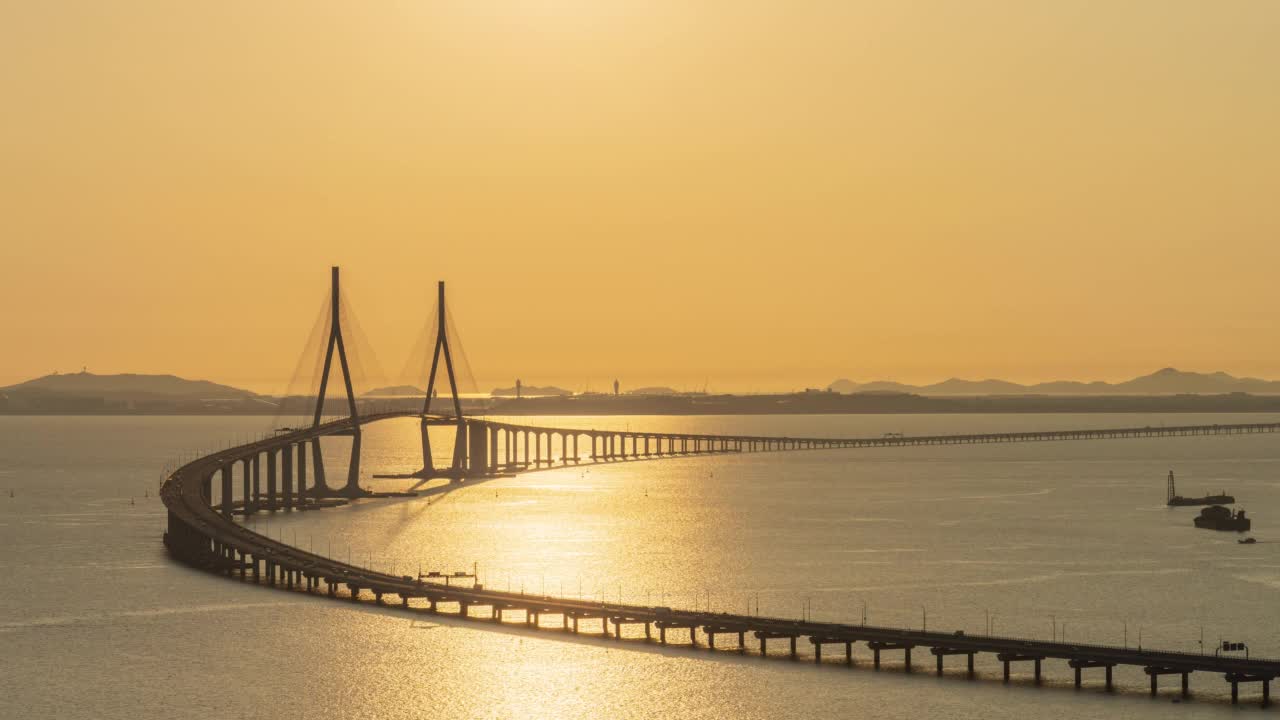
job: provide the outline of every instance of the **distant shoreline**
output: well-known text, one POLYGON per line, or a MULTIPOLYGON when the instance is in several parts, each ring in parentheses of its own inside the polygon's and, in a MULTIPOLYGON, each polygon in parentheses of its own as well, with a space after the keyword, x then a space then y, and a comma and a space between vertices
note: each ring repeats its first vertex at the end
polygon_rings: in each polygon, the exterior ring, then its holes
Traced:
MULTIPOLYGON (((736 415, 1026 414, 1116 414, 1161 413, 1173 414, 1280 413, 1280 397, 1236 393, 1215 395, 1091 396, 1006 396, 934 397, 911 394, 870 393, 845 395, 831 392, 808 392, 777 395, 706 395, 686 396, 582 395, 561 397, 470 399, 462 401, 465 415, 527 416, 531 415, 574 416, 661 415, 670 416, 736 415)), ((283 406, 219 401, 204 406, 188 401, 171 405, 154 401, 145 407, 100 404, 93 406, 34 408, 0 408, 0 416, 232 416, 293 417, 310 415, 311 400, 291 397, 283 406)), ((359 403, 364 411, 421 409, 422 398, 363 399, 359 403)), ((433 412, 451 413, 451 403, 444 397, 432 401, 433 412)))

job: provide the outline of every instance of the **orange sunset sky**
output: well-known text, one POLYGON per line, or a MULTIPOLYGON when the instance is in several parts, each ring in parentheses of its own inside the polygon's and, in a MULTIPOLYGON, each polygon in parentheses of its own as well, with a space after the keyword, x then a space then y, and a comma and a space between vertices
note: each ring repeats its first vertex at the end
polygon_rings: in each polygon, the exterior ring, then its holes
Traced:
POLYGON ((351 2, 6 1, 0 15, 0 385, 55 371, 164 372, 277 391, 292 373, 335 264, 382 365, 399 370, 430 309, 436 279, 448 280, 451 306, 482 389, 514 381, 602 389, 610 381, 732 391, 822 386, 838 377, 926 382, 954 377, 1121 379, 1166 366, 1280 378, 1280 3, 1269 0, 988 1, 518 0, 351 2))

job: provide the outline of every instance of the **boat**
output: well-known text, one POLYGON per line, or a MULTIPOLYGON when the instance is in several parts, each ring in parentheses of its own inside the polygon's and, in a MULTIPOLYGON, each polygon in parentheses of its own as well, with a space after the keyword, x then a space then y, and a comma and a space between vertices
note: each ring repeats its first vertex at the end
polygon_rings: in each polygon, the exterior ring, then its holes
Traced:
POLYGON ((1216 495, 1207 495, 1197 498, 1180 496, 1176 492, 1174 475, 1171 470, 1168 475, 1167 498, 1167 506, 1195 506, 1232 504, 1236 502, 1234 497, 1223 492, 1216 495))
POLYGON ((1202 510, 1194 520, 1194 524, 1196 528, 1224 531, 1244 532, 1251 529, 1251 520, 1247 518, 1244 510, 1233 511, 1221 505, 1213 505, 1202 510))
POLYGON ((1252 537, 1248 537, 1237 540, 1238 544, 1256 544, 1256 539, 1252 537))

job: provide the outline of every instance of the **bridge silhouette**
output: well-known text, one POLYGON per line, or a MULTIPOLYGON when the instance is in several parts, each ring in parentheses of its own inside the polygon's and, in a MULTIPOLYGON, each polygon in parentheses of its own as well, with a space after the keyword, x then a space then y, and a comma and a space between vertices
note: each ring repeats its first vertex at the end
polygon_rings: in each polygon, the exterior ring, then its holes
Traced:
POLYGON ((1280 660, 1026 639, 691 610, 494 591, 474 581, 470 587, 437 582, 432 578, 392 575, 319 555, 257 533, 235 520, 237 515, 319 509, 361 498, 413 495, 413 491, 382 493, 359 486, 362 426, 394 418, 420 418, 424 467, 417 472, 393 477, 448 480, 455 483, 564 466, 711 454, 1263 433, 1280 432, 1280 423, 1143 427, 1063 431, 865 438, 806 438, 570 429, 499 422, 463 415, 446 331, 443 282, 439 286, 437 338, 422 411, 359 412, 340 321, 338 268, 332 269, 330 330, 311 425, 200 457, 176 469, 161 486, 161 497, 169 513, 164 542, 173 557, 191 566, 254 583, 380 604, 394 596, 407 611, 433 613, 451 611, 461 618, 483 617, 501 623, 511 611, 528 627, 547 628, 544 617, 558 618, 560 631, 578 633, 582 621, 596 622, 605 637, 656 642, 665 645, 674 637, 696 646, 700 635, 708 648, 716 648, 717 637, 729 637, 740 652, 748 652, 748 635, 766 656, 770 640, 787 641, 787 658, 799 657, 799 639, 807 640, 814 661, 823 663, 823 646, 842 646, 844 663, 854 664, 854 644, 865 644, 878 670, 883 652, 902 652, 905 670, 911 672, 913 649, 928 648, 941 675, 946 657, 965 656, 967 676, 974 677, 974 655, 992 653, 1003 665, 1003 681, 1009 682, 1012 664, 1030 664, 1038 684, 1045 660, 1066 660, 1081 688, 1085 669, 1103 669, 1105 689, 1112 690, 1115 666, 1139 666, 1149 677, 1152 696, 1162 675, 1180 675, 1182 696, 1189 695, 1189 676, 1195 672, 1219 673, 1230 684, 1232 703, 1237 702, 1241 683, 1260 683, 1262 705, 1269 704, 1270 682, 1280 675, 1280 660), (329 486, 320 447, 322 437, 351 436, 352 447, 344 485, 329 486), (324 422, 323 409, 334 358, 342 375, 349 416, 324 422), (438 425, 452 426, 455 439, 450 465, 434 467, 428 429, 438 425), (441 360, 452 398, 451 413, 430 413, 441 360))

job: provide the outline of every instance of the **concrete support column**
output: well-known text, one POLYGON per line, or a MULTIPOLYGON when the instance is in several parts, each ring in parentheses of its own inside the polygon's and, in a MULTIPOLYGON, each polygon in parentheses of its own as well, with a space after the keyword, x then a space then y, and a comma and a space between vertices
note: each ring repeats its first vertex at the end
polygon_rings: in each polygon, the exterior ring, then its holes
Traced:
POLYGON ((488 432, 487 423, 477 421, 468 424, 468 435, 470 440, 468 449, 469 463, 468 471, 470 476, 482 476, 487 474, 489 466, 488 455, 488 432))
POLYGON ((312 463, 314 467, 315 482, 313 493, 316 497, 321 497, 330 494, 325 475, 321 444, 320 438, 315 438, 311 442, 312 463))
POLYGON ((498 440, 499 430, 495 427, 490 427, 487 434, 488 450, 488 469, 491 474, 496 474, 498 469, 498 440))
POLYGON ((296 445, 297 479, 297 493, 299 500, 299 504, 301 504, 301 498, 305 496, 307 492, 307 442, 303 441, 296 445))
POLYGON ((455 438, 451 470, 454 481, 456 481, 465 475, 467 470, 467 449, 468 427, 466 422, 459 420, 456 426, 455 433, 455 438))
POLYGON ((420 442, 423 461, 423 475, 429 478, 434 472, 434 468, 432 456, 432 452, 429 435, 429 425, 425 416, 420 422, 420 442))
POLYGON ((281 469, 283 506, 285 510, 293 510, 293 505, 294 486, 293 479, 293 459, 294 451, 292 443, 285 445, 281 450, 281 469))
POLYGON ((358 427, 353 430, 347 482, 343 492, 346 497, 353 498, 363 494, 359 486, 362 440, 362 433, 358 427))
POLYGON ((267 510, 273 512, 278 509, 277 484, 277 480, 276 449, 273 448, 266 451, 267 467, 267 510))
POLYGON ((242 505, 245 516, 252 511, 252 500, 253 496, 252 479, 252 466, 250 460, 246 458, 241 460, 242 491, 241 495, 242 499, 242 505))
POLYGON ((232 463, 221 467, 221 504, 223 516, 229 518, 232 516, 233 504, 233 475, 234 467, 232 463))

